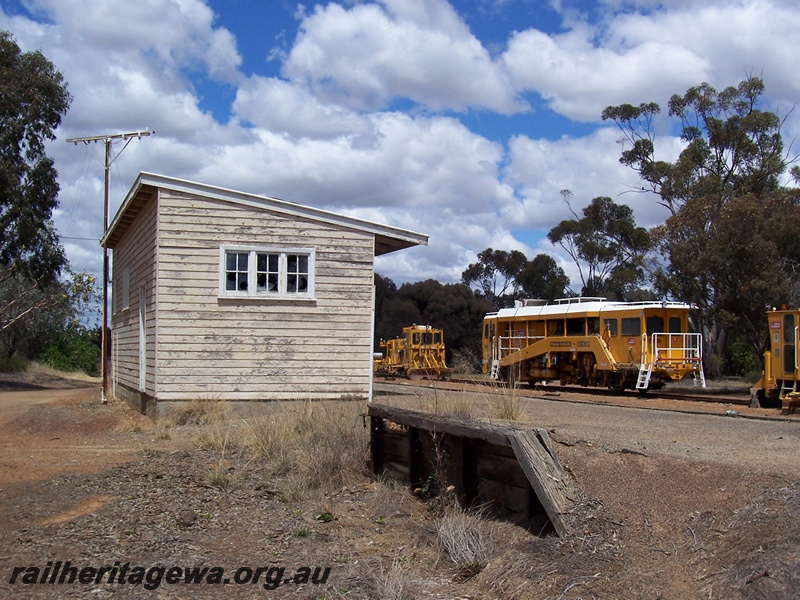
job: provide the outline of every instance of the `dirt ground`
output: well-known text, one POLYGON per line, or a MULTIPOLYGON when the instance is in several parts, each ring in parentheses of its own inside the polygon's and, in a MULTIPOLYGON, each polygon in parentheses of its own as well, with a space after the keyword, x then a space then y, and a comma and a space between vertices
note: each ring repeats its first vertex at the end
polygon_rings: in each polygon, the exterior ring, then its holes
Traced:
MULTIPOLYGON (((781 418, 777 412, 737 410, 738 416, 725 415, 725 405, 702 414, 683 406, 660 410, 570 402, 568 398, 520 398, 522 419, 549 430, 559 456, 580 492, 571 520, 572 534, 567 538, 538 538, 514 526, 496 523, 486 525, 488 555, 478 572, 466 574, 449 560, 437 540, 435 510, 389 482, 374 481, 367 473, 356 483, 298 499, 286 496, 283 479, 259 475, 259 467, 238 447, 211 449, 198 442, 204 430, 190 425, 164 429, 116 402, 100 404, 98 384, 53 380, 42 382, 0 383, 0 505, 0 597, 171 598, 423 598, 800 598, 800 416, 781 418), (242 567, 285 570, 286 584, 271 590, 260 584, 160 584, 153 589, 134 583, 37 583, 61 561, 82 567, 224 566, 226 578, 242 567), (304 566, 332 567, 325 582, 287 581, 304 566), (221 469, 236 483, 219 487, 210 476, 221 469)), ((430 405, 430 392, 379 385, 377 401, 418 408, 430 405)), ((490 400, 464 392, 461 399, 474 404, 479 417, 493 418, 490 400)))

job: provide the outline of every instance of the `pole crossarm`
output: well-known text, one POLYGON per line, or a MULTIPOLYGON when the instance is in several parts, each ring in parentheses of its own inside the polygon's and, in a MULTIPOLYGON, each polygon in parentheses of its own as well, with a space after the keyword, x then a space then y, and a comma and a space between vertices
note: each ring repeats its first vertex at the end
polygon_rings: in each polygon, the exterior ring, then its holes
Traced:
POLYGON ((125 139, 145 137, 156 133, 153 131, 146 130, 144 131, 139 131, 133 132, 112 134, 74 138, 69 138, 65 140, 68 143, 72 143, 76 145, 80 142, 86 143, 112 140, 117 139, 125 139))
MULTIPOLYGON (((134 132, 100 135, 66 139, 66 143, 72 143, 76 145, 80 142, 87 144, 95 142, 103 142, 105 146, 104 193, 104 221, 103 238, 108 231, 109 203, 109 185, 111 160, 111 146, 114 140, 126 140, 124 149, 132 139, 146 137, 152 135, 155 131, 144 130, 134 132)), ((109 272, 108 248, 104 246, 103 269, 103 292, 102 309, 101 352, 102 391, 101 402, 107 403, 108 379, 108 352, 109 348, 108 329, 108 294, 109 272)))

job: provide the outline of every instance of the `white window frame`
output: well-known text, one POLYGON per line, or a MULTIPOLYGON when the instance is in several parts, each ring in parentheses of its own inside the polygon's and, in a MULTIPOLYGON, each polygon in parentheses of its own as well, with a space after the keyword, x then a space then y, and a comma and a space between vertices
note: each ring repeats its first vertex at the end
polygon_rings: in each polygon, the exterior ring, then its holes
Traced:
POLYGON ((285 300, 315 300, 315 250, 310 248, 303 248, 236 246, 220 246, 219 293, 220 298, 278 299, 285 300), (257 290, 257 254, 277 254, 279 258, 278 263, 278 291, 257 290), (247 270, 247 290, 227 290, 227 257, 229 253, 248 253, 247 270), (303 292, 288 292, 288 257, 291 255, 307 256, 308 260, 308 275, 307 290, 303 292))

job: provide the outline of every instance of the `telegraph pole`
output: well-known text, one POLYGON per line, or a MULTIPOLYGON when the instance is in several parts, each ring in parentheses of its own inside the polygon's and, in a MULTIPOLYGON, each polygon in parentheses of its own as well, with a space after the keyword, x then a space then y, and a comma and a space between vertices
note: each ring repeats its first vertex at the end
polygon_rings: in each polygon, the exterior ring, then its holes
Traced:
MULTIPOLYGON (((109 224, 109 202, 110 168, 113 161, 111 157, 111 147, 114 141, 125 141, 125 144, 117 156, 126 148, 132 139, 138 139, 152 135, 155 131, 142 131, 67 139, 66 143, 72 143, 76 145, 81 141, 85 144, 103 142, 105 146, 104 201, 104 216, 103 239, 107 233, 109 224)), ((102 380, 101 403, 107 403, 108 383, 108 356, 109 342, 107 330, 108 326, 108 292, 109 270, 108 249, 104 244, 103 273, 102 326, 101 335, 101 368, 102 380)))

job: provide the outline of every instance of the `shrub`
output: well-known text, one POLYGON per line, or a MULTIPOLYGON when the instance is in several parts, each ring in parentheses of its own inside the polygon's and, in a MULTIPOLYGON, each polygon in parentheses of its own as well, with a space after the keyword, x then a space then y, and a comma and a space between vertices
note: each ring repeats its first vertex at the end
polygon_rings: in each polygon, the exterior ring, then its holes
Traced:
POLYGON ((25 371, 29 364, 27 360, 14 353, 12 356, 0 355, 0 372, 9 373, 15 373, 25 371))
POLYGON ((82 372, 92 376, 98 374, 101 354, 100 345, 100 329, 90 330, 80 326, 68 328, 56 336, 54 340, 43 349, 39 357, 41 362, 57 370, 67 372, 82 372))

